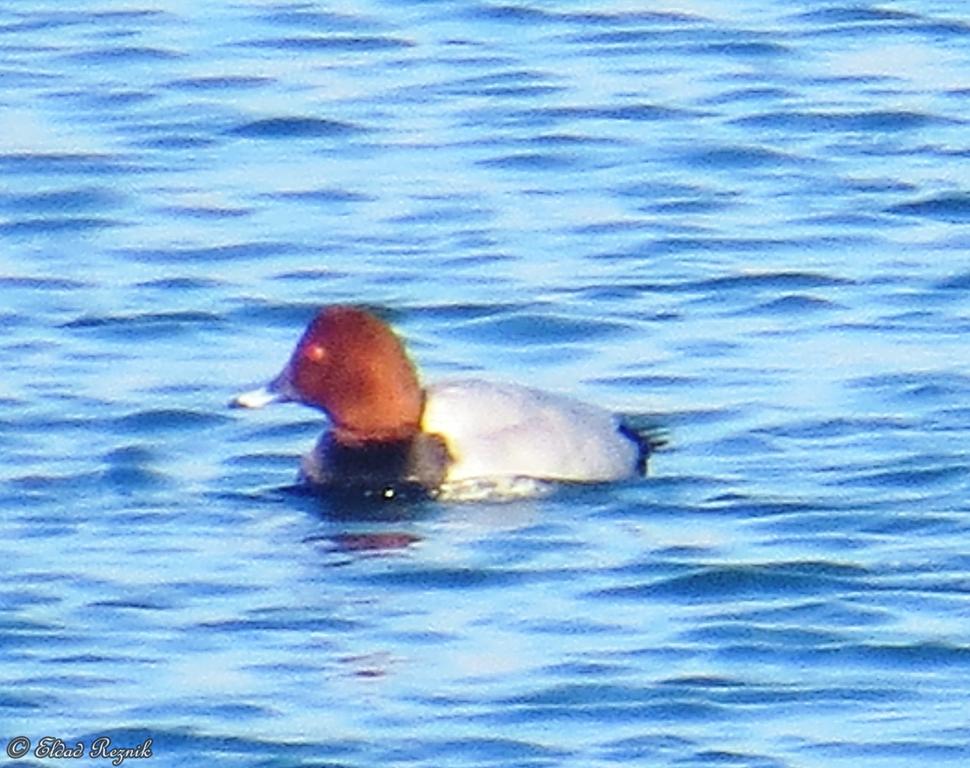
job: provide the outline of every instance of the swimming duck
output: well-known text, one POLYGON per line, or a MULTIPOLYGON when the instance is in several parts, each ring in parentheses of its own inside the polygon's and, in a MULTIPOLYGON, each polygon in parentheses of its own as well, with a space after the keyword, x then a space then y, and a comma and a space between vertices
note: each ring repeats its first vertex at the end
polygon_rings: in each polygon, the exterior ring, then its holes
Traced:
POLYGON ((453 380, 423 387, 401 341, 385 321, 360 307, 334 306, 322 309, 308 325, 284 369, 264 387, 238 395, 230 405, 254 409, 275 402, 299 402, 325 411, 331 425, 301 464, 301 480, 314 487, 367 490, 390 496, 398 488, 416 488, 436 497, 456 488, 526 479, 560 482, 591 483, 615 481, 645 473, 652 441, 603 408, 521 385, 474 380, 453 380))

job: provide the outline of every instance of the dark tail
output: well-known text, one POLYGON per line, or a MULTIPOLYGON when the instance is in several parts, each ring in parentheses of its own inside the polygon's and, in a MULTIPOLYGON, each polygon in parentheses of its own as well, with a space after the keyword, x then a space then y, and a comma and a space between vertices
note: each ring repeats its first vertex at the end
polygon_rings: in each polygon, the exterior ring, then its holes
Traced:
POLYGON ((647 421, 647 417, 629 415, 621 417, 619 429, 620 433, 632 441, 639 449, 637 468, 640 474, 646 475, 648 462, 651 455, 669 443, 666 430, 653 422, 647 421))

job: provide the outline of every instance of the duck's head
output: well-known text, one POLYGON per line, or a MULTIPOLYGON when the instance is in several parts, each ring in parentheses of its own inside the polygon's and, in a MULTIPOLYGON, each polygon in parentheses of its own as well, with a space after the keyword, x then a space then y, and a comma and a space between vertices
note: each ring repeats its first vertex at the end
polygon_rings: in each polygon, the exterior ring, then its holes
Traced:
POLYGON ((414 368, 400 340, 383 320, 363 309, 344 306, 333 306, 320 311, 309 324, 281 373, 263 388, 238 395, 231 404, 238 407, 257 408, 273 402, 296 401, 321 409, 330 417, 337 439, 347 443, 405 439, 419 432, 423 405, 423 394, 414 368))

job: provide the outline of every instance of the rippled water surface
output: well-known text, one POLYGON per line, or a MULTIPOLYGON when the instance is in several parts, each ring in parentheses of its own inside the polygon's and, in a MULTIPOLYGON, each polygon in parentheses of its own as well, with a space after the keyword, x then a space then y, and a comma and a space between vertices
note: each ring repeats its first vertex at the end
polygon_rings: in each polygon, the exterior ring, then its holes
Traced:
MULTIPOLYGON (((970 430, 970 14, 957 0, 870 2, 360 2, 13 0, 0 8, 0 443, 4 450, 0 491, 0 741, 56 735, 72 745, 107 734, 119 747, 151 742, 157 766, 861 766, 966 765, 970 757, 970 477, 966 455, 970 430), (318 414, 292 406, 251 414, 226 410, 230 395, 275 373, 315 307, 342 301, 381 307, 404 335, 426 378, 481 374, 561 391, 651 419, 670 436, 646 480, 502 504, 340 503, 294 492, 296 462, 322 428, 318 414)), ((27 755, 17 765, 64 763, 27 755)))

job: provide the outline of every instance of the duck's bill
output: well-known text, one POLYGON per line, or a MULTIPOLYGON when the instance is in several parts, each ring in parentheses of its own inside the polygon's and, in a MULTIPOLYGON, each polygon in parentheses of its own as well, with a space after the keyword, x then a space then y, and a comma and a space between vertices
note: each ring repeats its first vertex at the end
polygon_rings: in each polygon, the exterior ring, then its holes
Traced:
POLYGON ((273 403, 286 402, 290 399, 283 393, 273 388, 272 383, 263 387, 242 393, 233 398, 229 403, 230 407, 254 409, 263 407, 273 403))
POLYGON ((290 383, 289 367, 287 367, 275 378, 267 384, 260 388, 242 393, 238 395, 230 401, 230 406, 251 409, 260 408, 273 403, 290 402, 298 400, 290 383))

